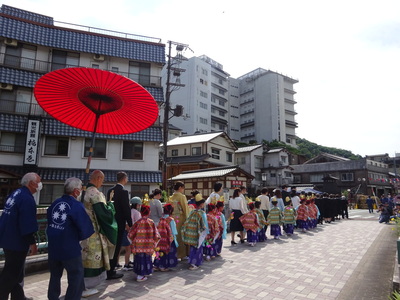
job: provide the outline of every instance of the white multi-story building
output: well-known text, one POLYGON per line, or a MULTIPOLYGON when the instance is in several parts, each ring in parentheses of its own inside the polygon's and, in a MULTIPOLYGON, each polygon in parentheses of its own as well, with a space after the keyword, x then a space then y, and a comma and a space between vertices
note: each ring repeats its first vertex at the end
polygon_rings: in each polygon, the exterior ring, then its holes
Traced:
MULTIPOLYGON (((0 191, 0 209, 4 199, 11 191, 19 186, 18 180, 28 171, 35 171, 41 176, 44 186, 37 198, 38 204, 49 204, 63 193, 63 184, 66 178, 74 176, 83 179, 87 162, 88 150, 92 133, 84 131, 65 125, 46 114, 38 105, 33 93, 33 88, 37 80, 45 73, 62 68, 75 67, 88 67, 102 69, 121 74, 134 80, 148 90, 159 103, 163 102, 163 90, 161 84, 161 71, 165 61, 165 45, 158 39, 57 22, 53 18, 4 5, 0 9, 0 191), (37 139, 38 145, 33 164, 26 164, 26 154, 28 125, 33 123, 39 127, 37 139)), ((115 183, 118 170, 128 172, 129 180, 127 188, 133 196, 141 196, 157 187, 161 180, 161 173, 159 169, 159 146, 162 141, 161 127, 153 126, 140 132, 123 135, 113 135, 97 134, 95 144, 91 169, 101 169, 105 174, 105 182, 104 191, 115 183)))
POLYGON ((296 135, 295 130, 297 126, 295 119, 296 113, 294 107, 296 103, 294 99, 295 92, 293 86, 298 81, 282 74, 259 68, 238 78, 240 82, 240 141, 247 142, 253 141, 262 142, 262 140, 270 141, 277 140, 291 145, 296 147, 296 135))
MULTIPOLYGON (((186 86, 172 92, 170 100, 170 106, 181 105, 184 107, 183 117, 176 117, 170 120, 170 123, 182 129, 185 134, 205 133, 213 131, 223 131, 227 132, 229 120, 229 82, 228 80, 229 74, 224 71, 222 65, 208 57, 204 55, 199 57, 193 57, 180 63, 179 68, 186 70, 180 74, 180 83, 186 86)), ((165 79, 162 83, 165 84, 165 79)))
POLYGON ((296 147, 296 131, 297 125, 295 118, 294 84, 298 81, 282 74, 259 68, 236 79, 229 76, 220 64, 204 55, 199 57, 193 57, 183 61, 179 67, 186 71, 179 75, 180 83, 186 85, 171 93, 171 107, 181 104, 184 108, 184 117, 171 119, 171 123, 182 129, 183 133, 190 134, 224 130, 233 140, 246 142, 255 141, 259 143, 264 140, 269 141, 278 140, 296 147))

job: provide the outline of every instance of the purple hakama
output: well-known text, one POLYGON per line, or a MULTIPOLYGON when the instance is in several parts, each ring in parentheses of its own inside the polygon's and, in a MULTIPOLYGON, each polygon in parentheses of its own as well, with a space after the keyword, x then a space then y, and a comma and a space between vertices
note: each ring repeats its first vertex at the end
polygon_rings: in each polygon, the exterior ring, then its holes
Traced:
POLYGON ((274 236, 275 237, 282 235, 281 232, 281 228, 279 224, 271 224, 270 227, 270 234, 274 236))
POLYGON ((154 266, 160 269, 165 269, 172 268, 176 267, 178 263, 177 256, 177 248, 174 240, 171 244, 170 251, 168 254, 165 254, 157 259, 157 257, 154 261, 154 266))
POLYGON ((221 253, 222 249, 223 241, 222 237, 221 237, 217 239, 215 243, 215 250, 217 255, 219 255, 221 253))
POLYGON ((250 243, 256 243, 258 239, 257 238, 257 233, 254 232, 250 230, 247 230, 247 242, 250 243))
POLYGON ((133 271, 138 275, 145 276, 149 275, 153 273, 153 266, 152 259, 151 255, 144 253, 138 253, 134 255, 134 266, 133 271))
POLYGON ((263 242, 267 240, 266 234, 266 230, 264 226, 260 231, 257 232, 257 237, 259 242, 263 242))
POLYGON ((203 246, 198 247, 200 248, 193 247, 195 246, 190 246, 189 259, 188 261, 190 265, 200 266, 202 264, 203 258, 203 246))
POLYGON ((292 224, 285 224, 284 223, 283 228, 286 234, 293 234, 294 232, 294 225, 292 224))

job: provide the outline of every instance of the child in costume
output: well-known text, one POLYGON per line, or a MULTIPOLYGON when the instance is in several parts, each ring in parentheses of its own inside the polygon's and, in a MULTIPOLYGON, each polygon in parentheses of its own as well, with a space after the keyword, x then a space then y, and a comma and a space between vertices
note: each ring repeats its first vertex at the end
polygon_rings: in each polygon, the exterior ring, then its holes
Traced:
POLYGON ((320 216, 320 213, 318 208, 316 204, 315 203, 315 197, 314 195, 311 199, 311 202, 308 207, 309 207, 309 211, 311 222, 311 228, 316 228, 318 223, 318 220, 320 216))
POLYGON ((281 229, 280 225, 282 221, 281 218, 281 211, 279 207, 278 206, 278 201, 274 199, 271 202, 272 206, 269 213, 267 222, 270 224, 270 234, 274 236, 274 239, 279 239, 279 236, 281 236, 281 229))
POLYGON ((305 231, 309 228, 308 227, 307 221, 309 217, 308 213, 308 209, 306 205, 306 199, 304 198, 300 198, 300 204, 297 209, 297 213, 296 222, 298 228, 302 230, 302 232, 307 232, 305 231))
POLYGON ((294 226, 296 222, 296 211, 292 205, 292 203, 293 202, 289 201, 289 205, 286 206, 283 212, 283 229, 285 233, 289 236, 293 234, 294 230, 294 226))
POLYGON ((131 248, 132 253, 134 253, 134 271, 137 275, 137 281, 142 281, 147 280, 148 275, 152 274, 153 270, 152 256, 155 250, 154 250, 160 238, 158 231, 153 221, 148 218, 150 213, 150 207, 146 205, 142 205, 141 210, 142 218, 137 221, 132 227, 128 235, 129 239, 132 241, 131 248))
POLYGON ((196 204, 196 208, 192 210, 184 223, 181 231, 183 243, 190 246, 189 255, 189 270, 194 270, 199 268, 202 263, 203 259, 203 245, 205 237, 208 233, 207 218, 205 213, 203 209, 205 204, 205 201, 200 193, 195 196, 196 204))
POLYGON ((217 208, 215 214, 218 222, 220 234, 216 240, 215 243, 215 247, 216 255, 218 256, 221 254, 223 242, 223 239, 226 239, 227 229, 227 225, 225 216, 223 211, 224 209, 224 202, 222 201, 217 201, 216 208, 217 208))
POLYGON ((220 230, 218 222, 216 215, 216 211, 217 209, 215 205, 211 203, 207 205, 207 221, 209 232, 205 240, 205 247, 203 248, 203 252, 206 257, 206 261, 210 261, 211 259, 216 257, 216 247, 215 242, 218 237, 220 234, 220 230))
POLYGON ((257 242, 257 233, 260 226, 259 223, 257 214, 255 210, 255 207, 254 202, 250 202, 248 206, 249 206, 250 211, 239 218, 244 228, 247 232, 247 241, 252 248, 257 242))
POLYGON ((159 233, 161 237, 156 249, 159 249, 158 254, 154 261, 154 266, 155 270, 166 271, 177 266, 178 262, 177 255, 177 243, 176 239, 177 231, 175 222, 171 215, 173 212, 173 207, 170 203, 166 203, 163 208, 163 215, 157 227, 159 233))
POLYGON ((258 242, 264 242, 267 240, 266 233, 266 228, 267 222, 264 216, 264 214, 262 210, 260 208, 262 203, 260 202, 262 201, 255 201, 254 203, 255 207, 255 211, 257 214, 259 222, 259 225, 260 227, 257 233, 258 242))

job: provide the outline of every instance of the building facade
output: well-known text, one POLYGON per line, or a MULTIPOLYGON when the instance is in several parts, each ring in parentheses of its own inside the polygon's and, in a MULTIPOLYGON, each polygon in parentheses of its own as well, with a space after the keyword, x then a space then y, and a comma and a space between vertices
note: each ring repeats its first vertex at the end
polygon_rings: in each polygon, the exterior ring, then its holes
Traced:
MULTIPOLYGON (((62 194, 63 183, 66 178, 73 176, 83 179, 92 133, 73 128, 58 121, 49 116, 39 107, 33 93, 33 88, 37 80, 44 74, 61 68, 78 67, 98 68, 123 75, 137 82, 149 91, 159 104, 164 101, 161 83, 161 71, 165 61, 165 46, 159 39, 57 22, 50 17, 8 6, 3 4, 0 11, 0 99, 0 209, 9 192, 19 186, 18 181, 26 171, 36 171, 42 178, 44 187, 36 199, 38 204, 49 204, 62 194), (28 144, 28 134, 35 132, 37 145, 33 149, 28 144), (28 158, 27 153, 28 147, 36 152, 28 158)), ((91 169, 101 169, 106 174, 104 192, 116 182, 116 171, 126 171, 130 177, 127 188, 131 194, 140 196, 156 188, 161 181, 161 174, 158 163, 159 145, 162 141, 161 127, 156 125, 137 133, 122 135, 111 135, 97 134, 91 169)))

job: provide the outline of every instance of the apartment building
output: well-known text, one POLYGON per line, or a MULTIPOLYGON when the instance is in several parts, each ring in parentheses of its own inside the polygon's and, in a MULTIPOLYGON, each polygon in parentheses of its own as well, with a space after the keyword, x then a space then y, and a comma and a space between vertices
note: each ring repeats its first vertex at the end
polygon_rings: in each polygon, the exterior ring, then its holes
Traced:
MULTIPOLYGON (((63 68, 76 67, 97 68, 117 73, 132 79, 149 91, 159 104, 164 101, 161 83, 161 71, 165 63, 165 46, 160 39, 66 23, 58 22, 47 16, 2 4, 0 11, 0 95, 0 209, 4 204, 4 200, 11 190, 19 186, 18 182, 22 175, 28 171, 37 171, 42 178, 44 186, 39 195, 35 195, 38 204, 48 204, 62 194, 63 183, 66 178, 73 176, 83 179, 92 133, 73 128, 58 121, 46 114, 36 102, 33 92, 34 85, 41 76, 51 71, 63 68), (27 140, 28 128, 31 133, 34 127, 36 145, 28 159, 27 150, 29 146, 27 140)), ((124 135, 113 135, 97 134, 96 137, 91 169, 100 169, 106 174, 104 192, 116 182, 116 171, 126 171, 129 177, 128 189, 132 196, 141 196, 157 187, 161 180, 158 161, 159 153, 159 146, 162 141, 162 128, 156 124, 143 131, 124 135)))

